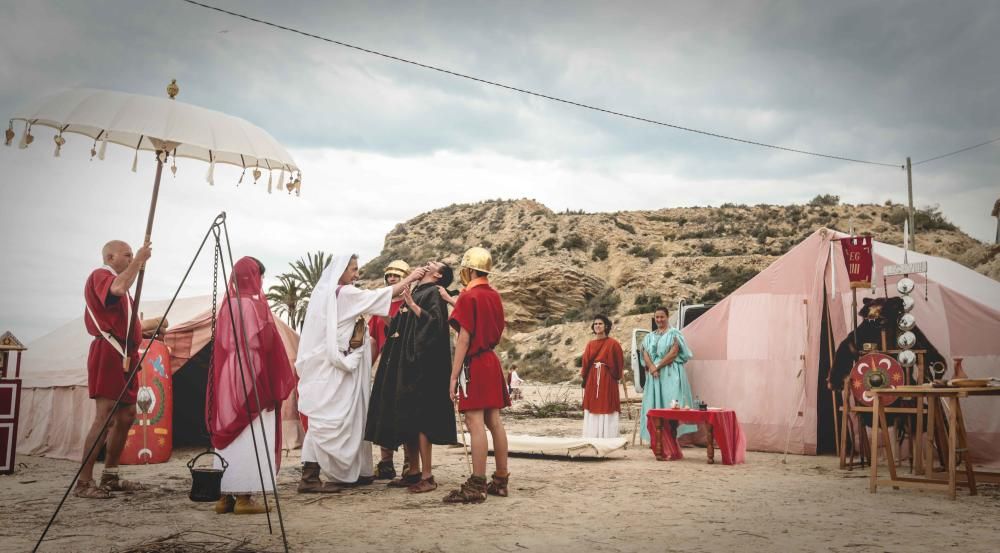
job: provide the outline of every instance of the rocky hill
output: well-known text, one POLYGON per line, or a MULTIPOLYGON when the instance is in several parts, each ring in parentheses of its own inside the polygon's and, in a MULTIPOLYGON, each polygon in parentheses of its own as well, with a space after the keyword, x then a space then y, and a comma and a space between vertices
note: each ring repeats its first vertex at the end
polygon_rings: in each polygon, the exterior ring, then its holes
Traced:
MULTIPOLYGON (((731 205, 610 213, 554 212, 534 200, 495 201, 451 206, 426 213, 400 224, 387 235, 381 255, 364 266, 362 278, 376 280, 389 260, 400 258, 415 263, 437 258, 456 265, 465 249, 479 244, 491 250, 498 273, 492 281, 504 298, 509 328, 501 348, 510 363, 516 361, 530 378, 552 381, 568 380, 574 373, 573 366, 589 336, 586 320, 595 312, 606 312, 616 323, 615 335, 626 345, 625 334, 637 324, 648 325, 649 313, 657 304, 675 305, 680 298, 693 302, 718 301, 820 227, 871 233, 879 241, 899 245, 906 208, 897 204, 840 205, 835 197, 820 196, 807 205, 731 205)), ((917 214, 916 250, 950 259, 1000 280, 1000 248, 981 243, 958 230, 932 208, 917 214)))

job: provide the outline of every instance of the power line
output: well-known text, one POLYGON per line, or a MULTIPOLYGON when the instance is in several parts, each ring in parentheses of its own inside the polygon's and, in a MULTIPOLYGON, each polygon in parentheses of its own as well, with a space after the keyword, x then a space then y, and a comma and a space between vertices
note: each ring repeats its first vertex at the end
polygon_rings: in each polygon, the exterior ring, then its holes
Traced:
POLYGON ((904 168, 899 163, 886 163, 821 153, 745 139, 660 121, 553 96, 501 83, 400 57, 314 34, 203 3, 193 0, 182 0, 186 3, 296 34, 400 62, 461 78, 549 100, 611 115, 711 137, 788 152, 857 163, 896 168, 904 168))
POLYGON ((947 157, 967 151, 983 146, 1000 141, 1000 137, 973 145, 951 152, 920 161, 912 164, 914 166, 933 161, 947 157))

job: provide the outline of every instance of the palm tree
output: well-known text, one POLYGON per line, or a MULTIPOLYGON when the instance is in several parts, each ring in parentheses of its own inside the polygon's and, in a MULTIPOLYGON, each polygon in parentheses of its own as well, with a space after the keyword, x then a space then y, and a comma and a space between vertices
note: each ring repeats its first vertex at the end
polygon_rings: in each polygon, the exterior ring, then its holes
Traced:
POLYGON ((323 272, 332 261, 331 255, 321 251, 317 251, 315 255, 308 253, 306 259, 300 258, 295 262, 290 264, 294 273, 286 273, 297 281, 303 288, 303 294, 306 298, 310 297, 323 272))
POLYGON ((286 273, 278 276, 279 284, 271 286, 267 293, 267 298, 279 316, 284 316, 292 328, 301 331, 304 321, 308 299, 304 292, 303 288, 294 275, 286 273))

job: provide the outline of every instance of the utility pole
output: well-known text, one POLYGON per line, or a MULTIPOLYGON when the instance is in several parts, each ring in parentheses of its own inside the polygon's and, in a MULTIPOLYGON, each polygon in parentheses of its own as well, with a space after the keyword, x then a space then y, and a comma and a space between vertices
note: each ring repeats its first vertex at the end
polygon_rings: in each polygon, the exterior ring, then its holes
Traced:
POLYGON ((997 227, 995 240, 995 244, 1000 244, 1000 198, 995 203, 992 211, 992 215, 997 219, 997 227))
POLYGON ((908 196, 908 209, 909 231, 913 246, 913 250, 915 251, 915 236, 916 232, 915 221, 915 215, 913 203, 912 181, 911 158, 907 156, 906 161, 907 180, 908 196))

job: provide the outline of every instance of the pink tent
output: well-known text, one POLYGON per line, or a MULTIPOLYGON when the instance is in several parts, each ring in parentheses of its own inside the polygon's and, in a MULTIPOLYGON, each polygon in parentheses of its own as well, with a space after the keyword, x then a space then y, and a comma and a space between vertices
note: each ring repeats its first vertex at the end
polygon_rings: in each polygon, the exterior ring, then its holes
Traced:
MULTIPOLYGON (((805 455, 827 452, 833 435, 831 398, 825 386, 827 363, 821 363, 821 354, 828 355, 822 340, 828 324, 835 349, 851 330, 851 292, 839 242, 832 241, 847 235, 821 228, 683 330, 696 357, 686 365, 693 392, 710 405, 734 408, 743 426, 749 449, 764 451, 788 451, 805 455), (829 316, 824 322, 824 305, 829 316)), ((1000 377, 1000 283, 949 260, 909 252, 909 262, 927 261, 927 278, 912 276, 916 283, 914 312, 918 326, 946 359, 960 358, 969 377, 1000 377)), ((1000 418, 994 398, 972 398, 962 401, 970 443, 976 461, 991 464, 1000 463, 1000 418)), ((903 249, 877 242, 873 243, 875 290, 858 290, 859 306, 863 297, 883 296, 882 267, 903 262, 903 249)), ((896 295, 893 279, 889 281, 889 296, 896 295)))

